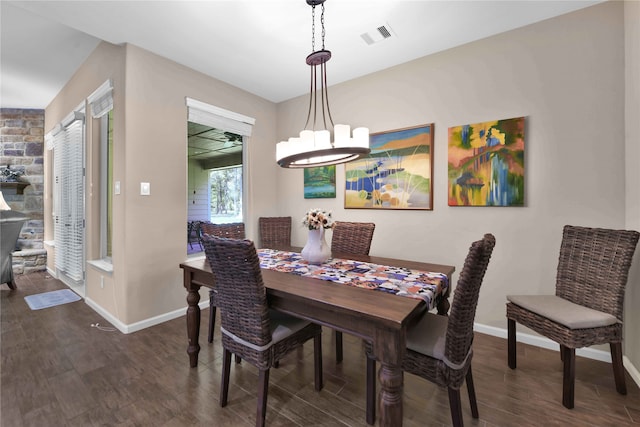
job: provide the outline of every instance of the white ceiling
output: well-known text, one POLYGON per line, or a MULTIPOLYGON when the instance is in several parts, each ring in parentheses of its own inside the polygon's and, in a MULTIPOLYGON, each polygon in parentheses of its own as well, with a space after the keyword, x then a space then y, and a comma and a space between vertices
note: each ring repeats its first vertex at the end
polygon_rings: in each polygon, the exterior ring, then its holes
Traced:
MULTIPOLYGON (((0 106, 4 108, 45 108, 102 39, 115 44, 131 43, 274 102, 279 102, 308 93, 309 71, 304 59, 311 51, 311 7, 303 0, 131 1, 1 1, 0 106)), ((326 47, 334 55, 327 65, 329 86, 433 53, 596 4, 603 0, 585 1, 438 1, 416 0, 328 0, 325 4, 326 47), (374 31, 382 25, 390 29, 392 37, 370 45, 362 39, 361 34, 374 31)), ((320 47, 320 36, 316 35, 316 50, 320 47)), ((319 28, 319 5, 315 24, 319 28)))

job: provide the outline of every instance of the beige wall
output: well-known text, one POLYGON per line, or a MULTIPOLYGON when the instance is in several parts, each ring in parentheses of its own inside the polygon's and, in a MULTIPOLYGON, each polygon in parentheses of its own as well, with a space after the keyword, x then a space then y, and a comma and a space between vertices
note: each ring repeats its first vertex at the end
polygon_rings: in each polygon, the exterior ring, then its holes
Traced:
MULTIPOLYGON (((373 221, 377 223, 371 254, 453 264, 460 270, 470 242, 491 231, 498 241, 481 295, 476 321, 490 327, 505 329, 504 303, 507 293, 552 292, 562 227, 566 224, 620 228, 639 228, 638 208, 637 176, 629 172, 640 164, 638 137, 629 123, 625 143, 625 44, 638 35, 638 5, 609 2, 433 55, 331 87, 332 114, 338 121, 367 126, 374 132, 430 123, 435 123, 434 211, 403 211, 343 210, 344 167, 337 166, 337 199, 304 200, 301 170, 278 169, 274 161, 275 143, 298 132, 306 119, 306 96, 276 105, 133 46, 116 47, 103 42, 46 110, 46 132, 107 78, 114 79, 116 180, 122 181, 123 193, 114 199, 114 271, 103 290, 99 285, 101 272, 88 267, 87 296, 126 326, 185 307, 179 264, 186 257, 185 223, 187 219, 186 117, 185 96, 256 118, 248 152, 249 176, 248 236, 253 239, 258 215, 293 215, 295 222, 310 206, 332 209, 337 220, 373 221), (456 125, 526 115, 526 207, 511 208, 447 207, 447 128, 456 125), (139 182, 151 182, 151 196, 139 196, 139 182)), ((627 87, 637 74, 638 54, 628 42, 627 87)), ((640 342, 627 334, 627 355, 639 367, 640 342)), ((638 102, 637 88, 627 100, 627 123, 638 102)), ((306 237, 303 228, 293 226, 293 244, 303 245, 306 237)), ((640 292, 628 293, 627 307, 639 307, 640 292)), ((97 219, 94 195, 88 190, 90 218, 97 219)), ((629 308, 626 315, 637 325, 638 314, 629 308)), ((50 188, 44 215, 50 219, 50 188)), ((92 230, 89 247, 94 249, 96 236, 92 230)), ((638 286, 637 262, 634 282, 629 287, 638 286)))
MULTIPOLYGON (((626 1, 624 11, 625 42, 625 123, 626 159, 626 227, 631 229, 640 230, 640 165, 640 133, 638 133, 638 124, 640 120, 640 2, 634 1, 626 1)), ((634 263, 630 275, 625 302, 625 352, 635 367, 640 369, 640 335, 637 331, 637 327, 640 323, 640 248, 635 253, 634 263)))
MULTIPOLYGON (((96 50, 76 72, 73 77, 45 110, 45 132, 50 132, 54 126, 62 120, 79 105, 85 102, 86 97, 94 91, 109 78, 113 81, 114 88, 113 101, 119 104, 124 98, 124 73, 125 53, 124 48, 103 43, 96 50)), ((86 125, 87 142, 85 155, 86 161, 86 230, 99 230, 99 178, 98 161, 99 147, 97 139, 89 137, 94 133, 93 120, 88 118, 86 125)), ((44 202, 45 240, 53 241, 52 202, 52 194, 53 184, 52 173, 53 167, 51 151, 45 150, 45 197, 44 202)), ((87 232, 86 238, 87 260, 97 256, 99 245, 98 232, 87 232)), ((55 271, 55 249, 45 245, 48 253, 47 266, 51 271, 55 271)), ((115 123, 124 123, 125 114, 124 109, 114 111, 115 123)), ((118 140, 122 140, 124 134, 122 125, 115 125, 114 130, 114 137, 118 140)), ((115 297, 105 299, 106 310, 110 311, 115 310, 115 297)), ((113 287, 107 287, 112 291, 113 287)))
MULTIPOLYGON (((256 122, 248 146, 247 160, 251 168, 249 180, 247 231, 249 237, 253 237, 259 215, 267 214, 275 198, 275 171, 270 145, 275 139, 275 107, 272 103, 131 45, 117 47, 102 43, 63 90, 46 109, 47 131, 109 77, 114 80, 114 180, 121 182, 122 194, 114 196, 113 274, 109 275, 91 266, 87 266, 86 297, 126 326, 186 307, 180 264, 186 257, 187 185, 187 110, 185 98, 189 97, 254 118, 256 122), (140 182, 150 182, 151 196, 139 196, 140 182), (102 278, 106 286, 99 286, 102 278)), ((97 168, 88 172, 87 216, 96 220, 87 229, 89 249, 98 247, 94 243, 98 237, 97 202, 99 182, 97 168)), ((95 249, 86 259, 95 259, 98 255, 95 249)), ((88 158, 95 163, 97 154, 88 153, 88 158)))
MULTIPOLYGON (((333 118, 354 125, 365 125, 375 132, 429 123, 435 123, 434 172, 434 211, 384 211, 343 209, 344 166, 337 166, 338 198, 305 201, 302 188, 302 171, 281 169, 278 173, 281 214, 300 216, 311 206, 332 209, 336 220, 375 221, 376 227, 371 254, 454 264, 459 272, 470 243, 489 231, 495 235, 497 242, 480 297, 476 321, 490 327, 506 329, 505 304, 507 294, 553 292, 562 227, 566 224, 618 228, 625 228, 625 170, 624 49, 623 2, 609 2, 423 58, 329 88, 333 118), (525 182, 526 206, 509 208, 451 207, 447 206, 447 129, 451 126, 526 115, 525 182)), ((306 98, 300 97, 278 105, 278 139, 283 139, 299 131, 303 124, 306 98)), ((300 245, 306 240, 303 227, 294 227, 293 242, 300 245)), ((638 308, 640 302, 636 293, 629 303, 638 308)), ((636 195, 638 181, 631 181, 636 195)))

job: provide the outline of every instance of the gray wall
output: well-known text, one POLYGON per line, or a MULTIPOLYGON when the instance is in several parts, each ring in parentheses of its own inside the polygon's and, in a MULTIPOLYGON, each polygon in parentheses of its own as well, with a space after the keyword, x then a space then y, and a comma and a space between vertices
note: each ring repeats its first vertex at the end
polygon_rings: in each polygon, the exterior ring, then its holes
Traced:
POLYGON ((46 252, 43 245, 44 231, 43 208, 43 190, 44 186, 43 163, 44 139, 44 110, 38 109, 22 109, 2 108, 0 112, 0 166, 3 168, 7 166, 22 173, 19 180, 29 184, 20 195, 16 189, 0 185, 0 189, 5 200, 13 210, 27 214, 29 218, 22 228, 17 244, 18 251, 12 257, 14 274, 29 273, 46 269, 46 252))

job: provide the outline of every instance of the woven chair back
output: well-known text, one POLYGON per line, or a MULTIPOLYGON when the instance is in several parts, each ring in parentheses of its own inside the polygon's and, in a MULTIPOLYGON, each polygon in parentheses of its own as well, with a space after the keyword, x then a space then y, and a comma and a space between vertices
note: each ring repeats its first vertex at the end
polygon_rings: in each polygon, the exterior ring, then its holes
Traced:
POLYGON ((556 295, 577 304, 610 314, 622 321, 625 289, 633 256, 640 234, 636 231, 593 228, 565 225, 563 232, 563 237, 560 252, 556 282, 556 295))
POLYGON ((463 364, 473 341, 473 327, 479 295, 480 288, 495 244, 495 237, 491 234, 485 234, 482 240, 473 242, 466 258, 455 289, 448 321, 445 348, 445 355, 452 363, 463 364))
POLYGON ((213 236, 232 239, 245 239, 245 227, 244 223, 240 222, 236 223, 216 224, 209 222, 201 222, 200 227, 202 234, 207 234, 213 236))
POLYGON ((266 248, 275 248, 291 246, 291 229, 292 219, 289 215, 288 217, 259 217, 259 227, 261 247, 266 248))
MULTIPOLYGON (((258 347, 268 344, 271 340, 266 292, 262 278, 259 259, 253 242, 248 240, 241 240, 221 238, 204 234, 203 239, 205 253, 214 276, 217 292, 217 305, 220 309, 221 325, 224 329, 237 337, 258 347)), ((228 338, 223 333, 223 341, 228 338)))
POLYGON ((187 229, 189 241, 189 243, 194 242, 199 242, 201 233, 201 231, 200 227, 201 221, 197 220, 193 220, 195 221, 189 221, 187 224, 187 229))
POLYGON ((333 230, 331 244, 331 251, 334 253, 341 253, 359 255, 369 255, 371 243, 375 228, 375 223, 365 222, 354 222, 336 221, 333 230))

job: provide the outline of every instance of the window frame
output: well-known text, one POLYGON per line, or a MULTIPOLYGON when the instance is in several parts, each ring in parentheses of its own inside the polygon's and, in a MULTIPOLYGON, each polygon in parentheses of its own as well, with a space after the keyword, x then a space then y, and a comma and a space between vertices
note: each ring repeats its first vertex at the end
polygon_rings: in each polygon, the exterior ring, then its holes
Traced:
POLYGON ((113 136, 112 132, 113 108, 109 112, 96 119, 99 123, 100 129, 99 133, 100 137, 100 242, 100 259, 108 263, 112 263, 112 241, 113 189, 113 136))

